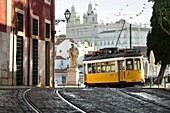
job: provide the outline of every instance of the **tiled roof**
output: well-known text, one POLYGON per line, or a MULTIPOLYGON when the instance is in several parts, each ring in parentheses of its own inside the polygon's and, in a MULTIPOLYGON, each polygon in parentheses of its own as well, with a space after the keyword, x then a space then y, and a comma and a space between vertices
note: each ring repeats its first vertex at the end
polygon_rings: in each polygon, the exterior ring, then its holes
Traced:
MULTIPOLYGON (((121 31, 121 29, 117 30, 109 30, 100 32, 99 34, 108 33, 113 33, 117 31, 121 31)), ((127 28, 122 29, 125 30, 127 30, 127 28)))
POLYGON ((145 46, 133 46, 134 49, 140 49, 141 53, 144 57, 146 57, 147 47, 145 46))
POLYGON ((66 38, 58 38, 56 42, 56 45, 60 45, 65 39, 66 38))
POLYGON ((57 40, 55 44, 58 45, 60 45, 64 40, 68 40, 73 43, 76 41, 72 38, 57 38, 57 40))
MULTIPOLYGON (((142 31, 149 31, 151 29, 149 28, 142 27, 140 28, 136 27, 132 27, 131 30, 136 31, 138 31, 140 29, 142 31)), ((119 30, 109 30, 100 32, 99 34, 110 33, 115 33, 117 31, 121 31, 121 29, 117 29, 119 30)), ((127 28, 122 29, 125 30, 127 30, 127 28)))
POLYGON ((56 59, 67 60, 61 56, 56 56, 56 59))
POLYGON ((67 68, 65 69, 55 69, 55 73, 67 73, 67 68))

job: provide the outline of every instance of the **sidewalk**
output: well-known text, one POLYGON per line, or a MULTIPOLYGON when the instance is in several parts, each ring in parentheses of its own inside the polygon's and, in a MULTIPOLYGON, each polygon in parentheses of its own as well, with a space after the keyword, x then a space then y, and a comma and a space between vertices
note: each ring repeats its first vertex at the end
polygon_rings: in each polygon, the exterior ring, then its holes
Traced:
POLYGON ((155 84, 150 86, 151 85, 146 85, 141 88, 152 89, 160 89, 165 90, 170 92, 170 83, 165 84, 167 85, 164 84, 158 85, 155 84))
POLYGON ((67 85, 55 85, 55 88, 85 88, 85 85, 83 84, 79 85, 81 84, 77 85, 69 85, 65 84, 67 85))
POLYGON ((36 88, 36 86, 0 86, 0 89, 25 89, 32 88, 36 88))
POLYGON ((148 84, 143 87, 146 88, 165 88, 170 89, 170 83, 165 83, 167 84, 159 84, 161 85, 154 84, 152 85, 148 84))

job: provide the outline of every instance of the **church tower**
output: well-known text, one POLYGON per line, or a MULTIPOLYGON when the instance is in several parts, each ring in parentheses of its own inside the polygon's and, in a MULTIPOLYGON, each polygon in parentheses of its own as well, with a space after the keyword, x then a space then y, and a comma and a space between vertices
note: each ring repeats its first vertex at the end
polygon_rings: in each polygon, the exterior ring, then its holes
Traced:
POLYGON ((66 37, 70 37, 74 38, 78 40, 92 40, 94 38, 98 37, 98 28, 97 17, 97 13, 95 14, 93 10, 92 4, 90 2, 88 5, 88 9, 86 13, 84 13, 83 18, 83 23, 80 23, 80 17, 76 15, 75 8, 73 5, 71 8, 71 15, 70 19, 67 24, 66 29, 66 37))
POLYGON ((90 4, 89 2, 88 9, 87 13, 83 15, 83 23, 86 24, 91 23, 96 24, 97 22, 97 15, 98 14, 94 13, 92 6, 91 2, 90 4))
POLYGON ((69 27, 74 26, 80 24, 80 17, 78 16, 77 15, 75 11, 75 9, 74 4, 71 8, 71 16, 69 21, 68 24, 69 27))

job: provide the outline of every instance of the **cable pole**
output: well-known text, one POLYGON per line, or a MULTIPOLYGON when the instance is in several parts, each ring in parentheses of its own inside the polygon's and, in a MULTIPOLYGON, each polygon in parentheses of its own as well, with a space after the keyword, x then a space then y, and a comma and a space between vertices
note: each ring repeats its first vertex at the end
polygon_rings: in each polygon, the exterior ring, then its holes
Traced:
POLYGON ((132 49, 132 38, 131 27, 131 23, 130 25, 130 49, 132 49))

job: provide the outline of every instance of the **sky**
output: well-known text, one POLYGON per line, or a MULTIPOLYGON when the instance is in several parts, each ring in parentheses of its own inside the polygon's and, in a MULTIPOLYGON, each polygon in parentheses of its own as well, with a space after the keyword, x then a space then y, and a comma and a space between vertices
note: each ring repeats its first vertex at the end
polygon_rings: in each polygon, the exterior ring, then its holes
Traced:
MULTIPOLYGON (((89 3, 91 2, 94 12, 96 12, 98 15, 98 20, 99 24, 102 20, 105 23, 109 23, 113 22, 113 23, 121 19, 124 19, 130 23, 139 23, 147 25, 150 25, 150 19, 152 15, 152 8, 153 4, 152 2, 148 2, 148 0, 55 0, 55 18, 58 19, 65 19, 64 14, 64 13, 68 8, 71 12, 71 8, 74 4, 75 8, 75 10, 80 17, 81 22, 83 18, 83 14, 87 12, 88 6, 89 3)), ((57 26, 56 24, 56 29, 57 35, 65 33, 66 23, 60 22, 57 26)))

